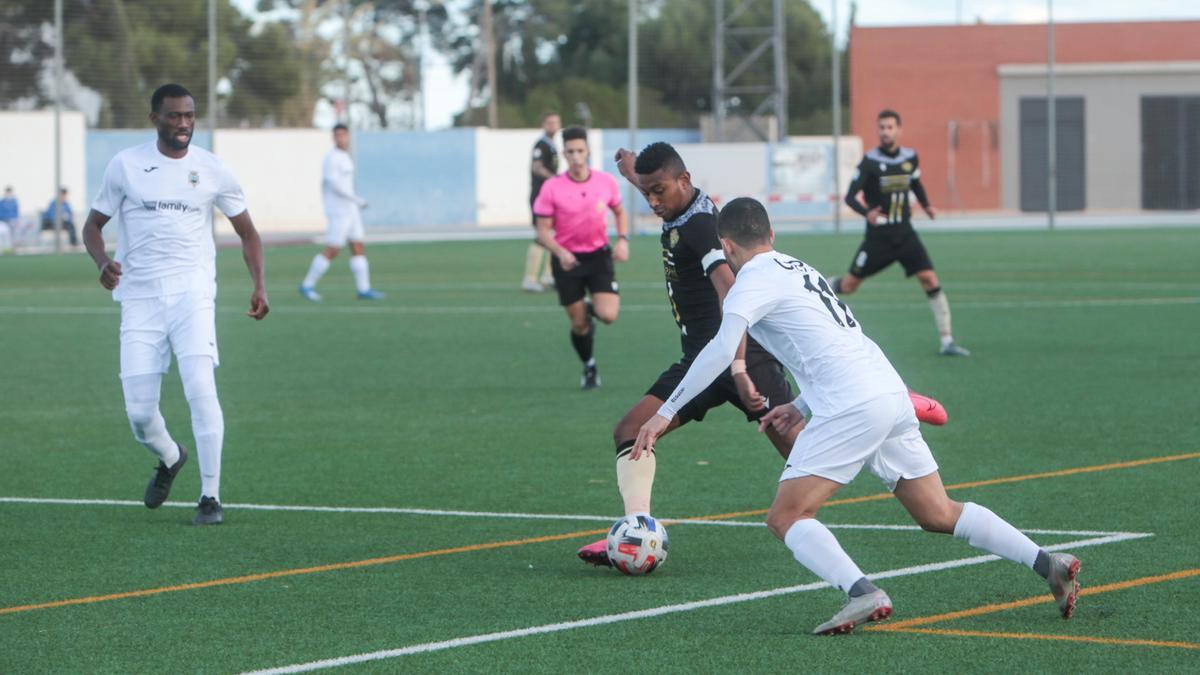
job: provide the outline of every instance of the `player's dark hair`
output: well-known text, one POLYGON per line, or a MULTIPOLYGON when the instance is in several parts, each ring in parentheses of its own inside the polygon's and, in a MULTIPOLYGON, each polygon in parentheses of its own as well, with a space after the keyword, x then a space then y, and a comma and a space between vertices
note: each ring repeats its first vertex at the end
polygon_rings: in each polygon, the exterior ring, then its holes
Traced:
POLYGON ((338 123, 332 128, 332 132, 336 133, 336 132, 340 130, 349 132, 348 126, 342 123, 338 123))
POLYGON ((901 125, 901 118, 899 113, 894 110, 889 108, 890 109, 884 109, 877 114, 877 121, 887 118, 895 119, 897 127, 901 125))
POLYGON ((576 140, 582 140, 586 143, 588 139, 588 135, 586 129, 576 126, 566 128, 562 132, 562 138, 564 145, 567 141, 576 140))
POLYGON ((770 242, 771 226, 765 207, 756 199, 745 197, 739 197, 725 204, 718 214, 718 232, 720 237, 732 240, 741 246, 750 247, 770 242))
POLYGON ((552 116, 559 116, 559 112, 551 109, 546 109, 548 110, 544 110, 541 116, 541 121, 544 123, 546 119, 552 116))
POLYGON ((181 85, 170 83, 161 86, 154 91, 151 100, 151 112, 158 112, 162 103, 165 98, 178 98, 187 97, 194 98, 190 91, 181 85))
POLYGON ((636 158, 635 167, 635 173, 642 175, 652 174, 662 169, 666 169, 672 176, 677 176, 686 171, 686 167, 681 157, 671 144, 663 142, 657 142, 646 146, 636 158))

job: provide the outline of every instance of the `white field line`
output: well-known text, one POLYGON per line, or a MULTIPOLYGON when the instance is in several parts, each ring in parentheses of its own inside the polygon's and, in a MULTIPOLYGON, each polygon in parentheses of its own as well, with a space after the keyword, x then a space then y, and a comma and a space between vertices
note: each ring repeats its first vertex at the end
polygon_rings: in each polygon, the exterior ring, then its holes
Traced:
MULTIPOLYGON (((532 520, 580 521, 610 524, 616 520, 616 516, 506 512, 493 512, 387 507, 349 507, 224 503, 225 508, 239 510, 362 514, 386 514, 478 518, 532 520)), ((46 505, 91 506, 117 506, 144 507, 143 502, 130 500, 0 497, 0 503, 46 505)), ((765 521, 712 520, 700 519, 677 519, 662 517, 663 524, 741 527, 765 527, 765 521)), ((829 528, 855 530, 898 531, 920 531, 921 527, 914 525, 871 524, 827 524, 829 528)), ((1023 529, 1025 533, 1067 536, 1108 536, 1140 533, 1080 530, 1023 529)), ((167 501, 162 506, 180 508, 194 508, 195 504, 189 502, 167 501)))
MULTIPOLYGON (((807 584, 718 597, 710 599, 584 619, 418 644, 405 647, 252 671, 245 675, 278 675, 319 670, 512 639, 604 625, 765 599, 785 595, 817 590, 829 586, 822 581, 807 584)), ((971 566, 1001 559, 996 556, 986 555, 889 570, 867 575, 874 580, 901 577, 971 566)), ((1047 551, 1075 549, 1150 537, 1152 533, 1122 533, 1109 536, 1079 540, 1045 547, 1047 551)))
MULTIPOLYGON (((457 316, 461 315, 560 314, 562 309, 556 305, 544 305, 480 306, 411 306, 321 307, 296 305, 277 307, 274 314, 315 316, 376 315, 388 316, 403 315, 457 316)), ((1180 297, 1061 299, 1014 301, 960 301, 955 303, 955 310, 982 310, 1064 308, 1100 308, 1134 306, 1163 306, 1200 304, 1200 297, 1180 297)), ((119 311, 117 307, 101 306, 82 307, 74 306, 0 306, 0 314, 16 315, 75 316, 117 316, 119 311)), ((923 304, 912 302, 895 302, 891 303, 859 303, 851 305, 854 311, 911 311, 922 308, 923 304)), ((666 312, 666 304, 622 304, 623 312, 666 312)), ((244 314, 244 307, 218 307, 217 312, 223 314, 244 314)))

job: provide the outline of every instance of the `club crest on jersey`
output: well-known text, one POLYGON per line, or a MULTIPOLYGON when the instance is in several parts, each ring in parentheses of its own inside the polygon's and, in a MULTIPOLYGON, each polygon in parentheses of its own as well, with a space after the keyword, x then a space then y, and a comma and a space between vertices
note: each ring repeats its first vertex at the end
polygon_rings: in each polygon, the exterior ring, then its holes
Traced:
POLYGON ((669 243, 671 248, 675 248, 679 242, 680 236, 678 229, 672 229, 669 234, 669 243))
POLYGON ((901 169, 905 172, 911 172, 913 166, 911 162, 906 161, 901 164, 901 169))
POLYGON ((191 171, 188 175, 188 181, 191 186, 195 188, 199 181, 199 173, 196 171, 191 171))
POLYGON ((879 165, 880 172, 881 171, 886 171, 886 164, 881 162, 879 165))

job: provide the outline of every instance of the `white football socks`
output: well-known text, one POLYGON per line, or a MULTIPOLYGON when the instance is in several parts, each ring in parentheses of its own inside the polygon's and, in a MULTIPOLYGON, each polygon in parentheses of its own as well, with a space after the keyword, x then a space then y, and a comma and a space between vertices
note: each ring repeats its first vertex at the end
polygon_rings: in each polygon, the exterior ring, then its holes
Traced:
POLYGON ((929 303, 941 341, 943 346, 953 342, 951 326, 951 317, 949 305, 945 292, 939 288, 933 295, 929 296, 929 303))
POLYGON ((122 383, 128 419, 135 439, 158 457, 168 467, 173 466, 179 459, 179 448, 167 431, 164 420, 159 409, 161 374, 153 373, 122 378, 122 383))
POLYGON ((323 254, 317 254, 312 261, 308 272, 302 284, 306 288, 314 288, 321 278, 330 267, 330 261, 323 254))
POLYGON ((792 552, 797 561, 832 586, 848 593, 857 581, 865 576, 858 567, 842 548, 833 534, 821 523, 814 519, 802 519, 795 522, 788 530, 784 538, 784 543, 792 552))
POLYGON ((630 460, 628 451, 616 459, 616 471, 619 490, 624 503, 625 514, 650 513, 651 495, 656 469, 656 455, 652 450, 635 461, 630 460))
POLYGON ((214 375, 214 366, 212 358, 207 356, 192 356, 179 359, 180 373, 191 414, 194 435, 201 476, 201 494, 220 501, 219 491, 224 430, 223 414, 218 401, 214 375))
POLYGON ((364 254, 363 255, 351 256, 349 260, 349 266, 354 278, 356 286, 358 292, 362 293, 370 290, 371 286, 369 278, 369 267, 367 259, 364 254))
POLYGON ((954 536, 966 540, 971 546, 1032 568, 1037 558, 1040 547, 1011 525, 988 509, 971 502, 966 502, 954 529, 954 536))

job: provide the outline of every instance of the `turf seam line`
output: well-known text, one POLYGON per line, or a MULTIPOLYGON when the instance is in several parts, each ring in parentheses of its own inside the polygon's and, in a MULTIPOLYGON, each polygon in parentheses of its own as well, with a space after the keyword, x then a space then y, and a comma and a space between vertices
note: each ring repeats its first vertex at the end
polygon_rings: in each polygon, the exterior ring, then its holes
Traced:
POLYGON ((900 628, 888 632, 966 637, 978 637, 998 639, 1015 639, 1061 641, 1122 646, 1141 646, 1200 650, 1200 643, 1138 639, 1027 633, 999 632, 928 628, 900 628))

